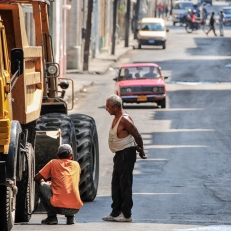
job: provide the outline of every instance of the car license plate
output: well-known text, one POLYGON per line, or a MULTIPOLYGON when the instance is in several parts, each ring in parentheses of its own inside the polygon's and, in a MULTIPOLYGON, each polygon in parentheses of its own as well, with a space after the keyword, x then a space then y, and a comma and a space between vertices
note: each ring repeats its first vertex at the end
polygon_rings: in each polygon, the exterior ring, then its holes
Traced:
POLYGON ((138 96, 137 102, 138 101, 147 101, 147 96, 138 96))
POLYGON ((155 40, 149 40, 149 43, 154 44, 155 42, 155 40))

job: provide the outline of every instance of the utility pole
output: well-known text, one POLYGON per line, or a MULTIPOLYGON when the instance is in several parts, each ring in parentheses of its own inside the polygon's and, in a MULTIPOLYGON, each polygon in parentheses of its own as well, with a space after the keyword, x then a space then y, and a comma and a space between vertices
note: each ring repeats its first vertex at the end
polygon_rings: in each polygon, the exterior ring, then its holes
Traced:
POLYGON ((113 5, 113 28, 112 39, 112 43, 111 54, 113 55, 115 54, 115 50, 116 36, 116 32, 117 16, 117 6, 118 0, 114 0, 113 5))
POLYGON ((170 15, 172 16, 173 3, 173 1, 171 0, 170 15))
POLYGON ((93 0, 88 0, 88 10, 87 19, 86 30, 86 34, 84 48, 84 57, 83 70, 88 70, 89 58, 90 39, 91 37, 91 29, 92 23, 91 25, 92 19, 93 2, 93 0))
POLYGON ((157 17, 157 0, 155 0, 154 14, 154 17, 157 17))
POLYGON ((140 0, 137 0, 135 8, 135 13, 134 28, 134 39, 137 39, 137 30, 138 24, 139 14, 140 0))
POLYGON ((129 35, 130 19, 130 8, 131 4, 130 0, 127 0, 127 9, 126 13, 125 28, 125 47, 128 47, 129 45, 129 35))

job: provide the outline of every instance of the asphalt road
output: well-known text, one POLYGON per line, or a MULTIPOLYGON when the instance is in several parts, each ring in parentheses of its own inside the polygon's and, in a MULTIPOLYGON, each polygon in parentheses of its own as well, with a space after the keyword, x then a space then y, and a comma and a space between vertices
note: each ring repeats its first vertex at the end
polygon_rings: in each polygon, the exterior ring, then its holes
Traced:
MULTIPOLYGON (((230 99, 231 81, 229 64, 231 64, 231 28, 225 28, 225 37, 215 37, 212 33, 207 37, 202 30, 187 34, 182 26, 169 26, 168 40, 166 51, 160 48, 146 47, 141 50, 134 49, 116 63, 115 66, 130 62, 154 62, 160 65, 165 76, 169 77, 167 81, 167 109, 157 108, 155 104, 125 105, 126 111, 131 115, 143 138, 145 149, 148 159, 143 161, 138 157, 134 172, 133 198, 134 202, 132 223, 125 223, 103 222, 101 217, 109 214, 111 201, 110 188, 113 155, 107 145, 108 132, 112 119, 105 109, 105 99, 114 92, 114 83, 112 79, 115 75, 113 70, 104 75, 89 75, 85 77, 95 82, 92 86, 86 87, 86 92, 79 93, 79 99, 72 113, 82 113, 90 115, 96 120, 100 149, 100 177, 98 193, 94 202, 86 203, 76 216, 76 225, 66 226, 64 216, 59 216, 59 226, 46 226, 39 224, 46 214, 34 214, 29 224, 16 224, 12 230, 87 230, 101 231, 116 230, 138 230, 166 231, 193 230, 224 231, 231 230, 231 195, 230 191, 231 161, 231 139, 230 99)), ((219 5, 212 9, 219 9, 219 5)))

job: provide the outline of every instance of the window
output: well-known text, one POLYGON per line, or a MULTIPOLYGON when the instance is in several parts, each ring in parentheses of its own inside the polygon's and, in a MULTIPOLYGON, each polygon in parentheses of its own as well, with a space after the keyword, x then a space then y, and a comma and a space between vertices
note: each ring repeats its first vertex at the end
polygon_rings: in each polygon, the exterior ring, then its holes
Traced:
POLYGON ((139 30, 144 31, 164 31, 164 25, 163 25, 160 23, 145 23, 141 25, 141 29, 139 30))
POLYGON ((192 9, 193 8, 193 4, 191 3, 179 3, 179 9, 184 9, 185 10, 192 9))
POLYGON ((131 79, 148 78, 159 78, 160 76, 160 72, 158 68, 154 66, 142 66, 140 67, 136 67, 122 68, 120 71, 120 73, 119 78, 123 80, 126 79, 131 79))

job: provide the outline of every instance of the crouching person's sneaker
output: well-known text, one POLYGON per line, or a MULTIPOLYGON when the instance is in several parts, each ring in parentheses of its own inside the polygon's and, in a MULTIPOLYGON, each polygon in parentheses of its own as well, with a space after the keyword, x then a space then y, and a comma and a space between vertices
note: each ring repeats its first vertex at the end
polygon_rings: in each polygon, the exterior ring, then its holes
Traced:
POLYGON ((132 222, 132 218, 131 217, 127 218, 124 217, 123 213, 120 213, 120 215, 112 219, 115 221, 120 222, 132 222))
POLYGON ((67 220, 66 219, 66 224, 69 225, 75 224, 75 220, 74 216, 66 216, 67 220))
POLYGON ((110 215, 107 216, 103 217, 102 220, 107 221, 114 221, 114 218, 116 218, 110 215))
POLYGON ((58 220, 56 216, 48 216, 47 218, 41 221, 42 224, 53 225, 54 225, 58 224, 58 220))

